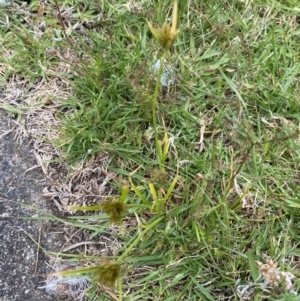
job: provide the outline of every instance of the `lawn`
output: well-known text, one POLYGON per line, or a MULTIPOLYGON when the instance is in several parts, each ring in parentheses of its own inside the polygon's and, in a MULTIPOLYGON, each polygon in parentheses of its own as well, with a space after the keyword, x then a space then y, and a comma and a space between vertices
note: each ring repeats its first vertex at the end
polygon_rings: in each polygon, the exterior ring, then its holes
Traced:
POLYGON ((27 4, 21 1, 0 7, 1 56, 0 61, 0 80, 5 96, 0 102, 0 106, 12 115, 18 125, 19 138, 26 134, 32 137, 37 160, 49 180, 55 170, 64 170, 63 174, 46 193, 50 202, 55 202, 65 217, 50 217, 88 232, 88 240, 105 239, 104 251, 97 249, 61 253, 56 256, 76 263, 76 270, 61 273, 83 283, 77 298, 84 291, 86 300, 168 300, 299 300, 299 293, 300 161, 300 75, 300 0, 212 1, 178 0, 178 12, 173 12, 173 1, 147 1, 53 0, 42 4, 34 0, 27 4), (163 33, 170 38, 167 46, 162 40, 160 27, 173 21, 176 14, 178 30, 165 26, 163 33))

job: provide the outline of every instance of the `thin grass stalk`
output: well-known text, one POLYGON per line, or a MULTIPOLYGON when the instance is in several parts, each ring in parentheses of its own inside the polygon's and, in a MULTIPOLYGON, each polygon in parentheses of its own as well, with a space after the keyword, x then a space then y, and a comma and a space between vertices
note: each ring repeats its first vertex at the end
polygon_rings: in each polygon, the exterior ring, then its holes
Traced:
POLYGON ((122 277, 119 277, 117 281, 118 281, 118 289, 119 297, 119 301, 122 301, 123 300, 123 296, 122 281, 122 277))
POLYGON ((159 89, 161 86, 161 78, 163 70, 165 60, 167 56, 167 51, 164 51, 162 58, 160 60, 160 66, 158 71, 155 89, 152 101, 152 112, 153 124, 155 141, 156 151, 158 159, 159 162, 161 167, 163 168, 163 156, 160 142, 158 138, 157 121, 157 101, 158 97, 159 89))

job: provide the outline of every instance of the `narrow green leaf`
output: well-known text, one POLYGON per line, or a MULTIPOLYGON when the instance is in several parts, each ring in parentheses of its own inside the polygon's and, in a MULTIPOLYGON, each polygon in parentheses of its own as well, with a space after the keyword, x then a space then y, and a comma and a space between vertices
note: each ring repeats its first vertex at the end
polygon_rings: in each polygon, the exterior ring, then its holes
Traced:
POLYGON ((251 274, 253 281, 255 281, 259 276, 259 274, 256 263, 254 259, 252 250, 250 248, 247 252, 249 266, 251 274))

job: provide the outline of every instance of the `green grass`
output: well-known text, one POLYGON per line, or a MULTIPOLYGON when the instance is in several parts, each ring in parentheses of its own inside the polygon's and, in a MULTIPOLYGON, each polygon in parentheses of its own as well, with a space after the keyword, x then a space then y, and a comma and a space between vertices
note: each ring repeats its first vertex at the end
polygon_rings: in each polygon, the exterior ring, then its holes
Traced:
MULTIPOLYGON (((120 233, 119 237, 124 243, 119 256, 137 240, 143 228, 148 230, 122 261, 123 300, 247 300, 238 297, 235 284, 239 278, 242 284, 253 283, 258 275, 255 260, 263 261, 266 255, 278 262, 281 269, 295 273, 295 291, 299 291, 299 274, 295 267, 299 259, 300 185, 300 156, 299 123, 300 118, 299 83, 300 58, 299 45, 299 1, 179 1, 179 35, 167 61, 176 71, 176 84, 160 90, 157 109, 159 139, 163 140, 165 123, 170 146, 163 170, 157 159, 152 122, 151 103, 155 85, 154 76, 149 70, 161 55, 160 47, 150 34, 146 20, 161 25, 167 15, 171 15, 172 1, 134 2, 136 6, 130 12, 122 1, 67 1, 67 5, 74 7, 72 24, 85 22, 92 25, 83 35, 61 27, 54 14, 49 11, 43 18, 46 22, 46 33, 36 42, 32 37, 32 24, 22 25, 18 16, 10 17, 10 24, 0 26, 3 52, 12 49, 16 54, 0 61, 6 72, 1 75, 1 83, 5 84, 14 73, 28 79, 32 86, 40 79, 48 80, 53 74, 49 71, 60 63, 60 59, 45 54, 46 48, 55 47, 62 53, 70 51, 75 55, 68 61, 73 68, 65 75, 72 87, 72 97, 61 100, 55 115, 60 123, 57 136, 51 143, 64 154, 61 159, 75 165, 94 156, 105 154, 109 156, 109 165, 102 167, 129 185, 128 218, 137 219, 141 225, 128 225, 125 236, 120 233), (151 210, 153 194, 149 186, 150 181, 161 198, 168 190, 178 171, 178 180, 167 202, 162 216, 151 210), (58 38, 53 42, 48 42, 54 34, 58 38), (68 39, 63 37, 67 31, 68 39)), ((290 293, 271 288, 267 290, 257 284, 251 294, 251 300, 297 300, 290 293)), ((110 296, 91 291, 89 300, 112 300, 110 296)), ((116 192, 121 189, 120 180, 110 183, 116 192)), ((6 9, 1 14, 1 21, 13 14, 6 9)), ((107 219, 99 219, 98 224, 107 223, 107 219)), ((33 0, 32 8, 38 6, 33 0)))

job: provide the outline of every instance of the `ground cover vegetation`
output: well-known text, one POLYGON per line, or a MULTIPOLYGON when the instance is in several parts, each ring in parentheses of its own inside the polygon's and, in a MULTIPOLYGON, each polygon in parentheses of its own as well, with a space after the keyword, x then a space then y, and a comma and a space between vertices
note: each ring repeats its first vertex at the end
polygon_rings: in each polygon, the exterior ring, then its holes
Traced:
POLYGON ((143 1, 55 0, 46 2, 32 1, 28 4, 21 1, 2 6, 0 15, 1 45, 1 83, 4 95, 0 106, 13 115, 20 134, 32 136, 36 157, 49 183, 44 192, 59 209, 60 216, 47 217, 86 232, 88 236, 58 254, 48 253, 65 259, 51 279, 52 290, 60 296, 66 295, 94 300, 297 300, 299 291, 300 153, 299 124, 300 117, 299 84, 300 1, 195 1, 179 0, 177 9, 174 1, 143 1), (56 282, 62 275, 71 280, 60 291, 56 282), (88 247, 94 238, 100 247, 88 247), (73 246, 86 247, 76 252, 73 246))

